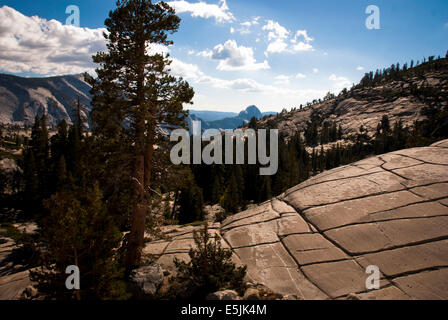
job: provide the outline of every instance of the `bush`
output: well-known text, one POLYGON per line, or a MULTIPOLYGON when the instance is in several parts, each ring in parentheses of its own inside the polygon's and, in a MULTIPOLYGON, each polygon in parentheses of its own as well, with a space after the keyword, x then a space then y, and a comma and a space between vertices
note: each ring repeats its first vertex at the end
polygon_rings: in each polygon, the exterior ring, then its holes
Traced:
POLYGON ((224 289, 233 289, 243 294, 244 286, 243 280, 246 274, 247 267, 238 267, 231 261, 232 251, 221 247, 221 239, 217 234, 213 239, 208 232, 207 223, 204 223, 204 228, 198 232, 194 231, 194 239, 196 248, 190 250, 189 255, 191 260, 188 263, 175 259, 174 263, 177 269, 177 276, 171 280, 174 294, 177 298, 196 298, 201 299, 205 298, 207 294, 224 289))

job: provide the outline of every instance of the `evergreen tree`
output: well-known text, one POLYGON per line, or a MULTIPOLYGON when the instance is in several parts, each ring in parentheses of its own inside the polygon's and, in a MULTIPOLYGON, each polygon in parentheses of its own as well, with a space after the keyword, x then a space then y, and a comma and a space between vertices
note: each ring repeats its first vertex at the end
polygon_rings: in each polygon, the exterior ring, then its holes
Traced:
POLYGON ((228 249, 223 249, 220 237, 216 234, 213 238, 208 232, 208 225, 204 222, 204 228, 198 232, 194 230, 194 236, 195 248, 192 248, 189 253, 190 261, 188 262, 181 261, 175 258, 174 263, 177 270, 177 275, 172 280, 174 293, 175 297, 187 298, 204 299, 208 293, 211 293, 221 289, 232 289, 236 290, 242 295, 244 291, 244 279, 247 269, 246 267, 236 267, 232 260, 232 251, 228 249))
POLYGON ((257 130, 258 126, 257 125, 257 119, 254 117, 252 117, 248 125, 248 128, 252 129, 257 130))
POLYGON ((71 189, 65 188, 44 202, 50 214, 41 222, 42 234, 46 249, 44 255, 44 268, 32 272, 32 279, 38 282, 38 290, 45 294, 48 299, 118 299, 127 298, 124 283, 120 280, 123 276, 123 271, 119 266, 120 258, 116 249, 123 238, 108 214, 102 200, 102 195, 96 182, 92 187, 71 189), (67 275, 65 271, 68 265, 79 266, 81 290, 68 291, 65 286, 67 275))
POLYGON ((169 45, 173 42, 168 40, 168 34, 178 31, 180 21, 173 9, 163 2, 153 3, 147 0, 118 0, 116 9, 110 13, 108 18, 105 22, 108 32, 106 36, 108 52, 97 53, 93 61, 102 65, 96 70, 98 79, 89 78, 94 97, 92 101, 92 116, 96 132, 103 141, 101 145, 106 148, 114 143, 128 146, 127 151, 133 152, 128 156, 133 162, 133 167, 130 172, 130 178, 133 182, 133 211, 127 251, 126 264, 128 269, 139 264, 148 208, 147 194, 150 188, 151 176, 153 176, 154 147, 161 138, 156 128, 161 124, 184 125, 186 113, 183 109, 183 103, 190 103, 194 93, 187 83, 170 75, 169 70, 170 61, 164 55, 151 53, 150 44, 169 45))
POLYGON ((179 211, 178 218, 180 224, 185 224, 197 221, 201 221, 204 217, 203 210, 203 198, 202 191, 197 185, 191 172, 187 176, 187 181, 184 186, 180 191, 180 195, 178 203, 179 207, 179 211))
POLYGON ((227 212, 232 213, 237 213, 240 209, 241 198, 241 194, 239 192, 238 183, 237 185, 237 180, 233 171, 229 180, 229 183, 220 202, 221 205, 227 212))

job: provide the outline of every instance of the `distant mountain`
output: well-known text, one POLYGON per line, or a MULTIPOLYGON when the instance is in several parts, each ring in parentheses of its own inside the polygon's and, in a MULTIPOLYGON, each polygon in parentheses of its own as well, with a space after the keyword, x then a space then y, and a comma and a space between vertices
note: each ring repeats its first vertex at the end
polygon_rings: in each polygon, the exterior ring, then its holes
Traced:
POLYGON ((257 119, 261 119, 262 118, 262 114, 258 108, 255 106, 253 105, 246 108, 246 109, 240 112, 238 117, 249 121, 254 117, 257 119))
POLYGON ((0 123, 6 123, 29 124, 33 123, 36 114, 41 115, 45 112, 49 125, 55 125, 63 119, 70 123, 72 120, 73 114, 72 109, 76 102, 78 95, 83 106, 82 114, 87 115, 90 111, 90 86, 85 82, 82 75, 71 75, 41 78, 26 78, 3 74, 0 74, 0 123))
MULTIPOLYGON (((65 120, 69 123, 73 123, 74 109, 78 95, 83 106, 82 112, 86 117, 90 113, 91 107, 90 103, 91 99, 90 91, 90 87, 84 80, 84 75, 70 75, 40 78, 27 78, 4 74, 0 74, 0 123, 9 124, 32 124, 36 115, 46 114, 48 125, 57 125, 60 121, 65 120)), ((239 113, 227 112, 190 110, 190 115, 187 121, 191 129, 191 122, 195 120, 201 122, 203 130, 210 129, 235 129, 249 122, 252 117, 259 119, 266 115, 276 114, 272 112, 262 114, 256 106, 252 105, 239 113)))
POLYGON ((238 114, 233 112, 228 112, 212 111, 208 111, 190 110, 190 115, 193 115, 205 121, 213 121, 220 120, 225 118, 229 118, 238 116, 238 114))
POLYGON ((260 119, 265 115, 276 114, 272 112, 264 114, 260 112, 260 110, 255 106, 253 105, 248 107, 242 111, 236 116, 213 121, 206 121, 195 114, 190 113, 190 117, 187 120, 189 126, 191 129, 191 121, 201 121, 201 130, 214 129, 219 129, 223 130, 230 129, 235 129, 243 125, 248 123, 253 117, 260 119))

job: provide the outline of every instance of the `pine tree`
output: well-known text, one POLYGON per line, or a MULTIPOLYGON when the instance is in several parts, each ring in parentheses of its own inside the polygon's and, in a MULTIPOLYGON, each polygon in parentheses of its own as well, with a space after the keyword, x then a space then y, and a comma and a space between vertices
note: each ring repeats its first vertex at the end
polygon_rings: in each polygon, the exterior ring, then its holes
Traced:
POLYGON ((174 260, 174 264, 177 270, 176 275, 172 282, 176 284, 173 289, 175 298, 187 298, 204 299, 207 294, 222 289, 235 289, 242 295, 244 291, 244 278, 248 267, 236 267, 232 260, 232 250, 222 248, 221 240, 218 235, 212 236, 208 233, 208 225, 204 222, 204 228, 198 231, 194 231, 194 236, 195 248, 192 248, 189 253, 190 261, 188 262, 181 261, 176 258, 174 260))
POLYGON ((201 221, 204 217, 203 208, 203 198, 202 191, 197 185, 193 175, 190 171, 186 179, 187 181, 184 186, 180 191, 180 195, 178 203, 179 209, 178 219, 180 224, 185 224, 197 221, 201 221))
POLYGON ((108 53, 101 52, 94 56, 94 62, 102 64, 97 70, 98 78, 88 80, 93 87, 92 116, 96 132, 104 141, 103 146, 107 147, 112 139, 121 142, 116 144, 127 145, 132 154, 129 158, 133 159, 133 167, 129 176, 133 183, 133 206, 132 221, 127 250, 126 264, 129 269, 139 264, 148 208, 147 194, 150 188, 151 177, 153 173, 153 163, 154 147, 161 137, 157 133, 157 127, 162 124, 185 125, 184 119, 186 114, 182 104, 191 102, 194 93, 187 83, 170 75, 169 70, 170 61, 164 55, 151 53, 150 44, 169 45, 173 42, 168 40, 168 34, 178 31, 180 21, 173 9, 163 2, 154 3, 146 0, 118 0, 117 4, 118 8, 111 12, 105 23, 109 33, 106 37, 108 53), (130 123, 131 130, 127 130, 130 123))
POLYGON ((50 299, 121 299, 126 298, 125 286, 122 281, 123 273, 119 266, 120 258, 116 250, 123 237, 108 214, 102 199, 102 195, 96 182, 92 187, 71 189, 66 187, 46 201, 45 205, 50 214, 41 222, 42 236, 45 245, 44 262, 45 268, 33 271, 31 275, 33 280, 38 282, 38 289, 50 299), (69 291, 65 288, 66 268, 70 265, 78 266, 80 270, 80 276, 81 290, 69 291))
POLYGON ((33 150, 29 149, 25 151, 24 168, 24 175, 23 173, 24 181, 24 201, 26 205, 30 212, 37 209, 40 205, 39 200, 40 199, 39 194, 39 175, 37 169, 34 155, 33 150))
POLYGON ((56 185, 58 189, 61 189, 65 184, 68 176, 67 172, 66 163, 64 155, 61 155, 61 158, 60 156, 58 166, 57 168, 56 185))
POLYGON ((271 199, 273 195, 272 194, 271 181, 271 177, 269 176, 260 176, 259 178, 260 180, 259 185, 260 185, 259 189, 257 202, 262 202, 271 199))
POLYGON ((227 212, 232 213, 236 213, 240 210, 241 195, 240 195, 236 177, 234 173, 232 171, 232 174, 229 180, 229 183, 220 202, 221 205, 227 212))
POLYGON ((252 129, 257 130, 257 121, 256 117, 252 117, 248 125, 248 128, 252 129))

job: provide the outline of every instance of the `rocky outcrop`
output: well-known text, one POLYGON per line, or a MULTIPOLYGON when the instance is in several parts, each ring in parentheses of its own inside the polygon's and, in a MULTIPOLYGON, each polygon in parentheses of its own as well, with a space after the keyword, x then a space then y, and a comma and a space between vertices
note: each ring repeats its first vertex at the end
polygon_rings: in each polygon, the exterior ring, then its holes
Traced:
POLYGON ((154 298, 157 291, 163 282, 164 276, 161 266, 155 263, 151 263, 151 264, 141 267, 132 271, 130 277, 129 281, 129 285, 131 292, 133 292, 135 298, 141 300, 154 298))
POLYGON ((17 248, 16 243, 11 239, 0 236, 0 300, 17 300, 22 298, 25 290, 30 296, 35 293, 31 289, 32 283, 30 279, 29 270, 23 270, 23 266, 14 266, 9 257, 13 249, 17 248))
POLYGON ((424 119, 421 113, 422 109, 427 106, 435 106, 441 109, 448 106, 448 59, 441 59, 437 69, 425 70, 417 76, 414 71, 405 75, 403 79, 385 82, 373 87, 355 88, 347 95, 342 94, 338 96, 302 109, 295 110, 259 121, 258 127, 278 128, 283 135, 290 136, 304 131, 314 109, 324 121, 333 121, 342 126, 345 136, 358 133, 361 125, 365 128, 370 136, 374 134, 382 117, 387 114, 392 125, 400 119, 404 126, 412 127, 415 121, 424 119), (413 88, 424 88, 433 92, 432 96, 424 96, 413 88))
MULTIPOLYGON (((374 157, 320 174, 293 188, 276 198, 228 218, 221 224, 212 224, 210 232, 221 235, 223 246, 232 249, 234 261, 239 265, 247 265, 249 281, 262 283, 270 289, 285 296, 294 296, 300 299, 411 299, 448 299, 448 140, 437 143, 430 147, 409 149, 374 157), (370 290, 366 288, 367 268, 372 264, 380 269, 380 290, 370 290)), ((188 251, 194 244, 192 233, 195 227, 189 227, 167 230, 169 239, 148 243, 143 252, 157 256, 157 262, 164 268, 174 270, 173 258, 188 259, 188 251)))
POLYGON ((47 114, 47 125, 55 125, 64 120, 71 124, 74 119, 74 107, 78 97, 83 107, 81 114, 86 117, 90 111, 90 86, 85 82, 82 75, 72 75, 42 78, 26 78, 3 74, 0 74, 0 123, 7 124, 32 124, 36 115, 47 114))

